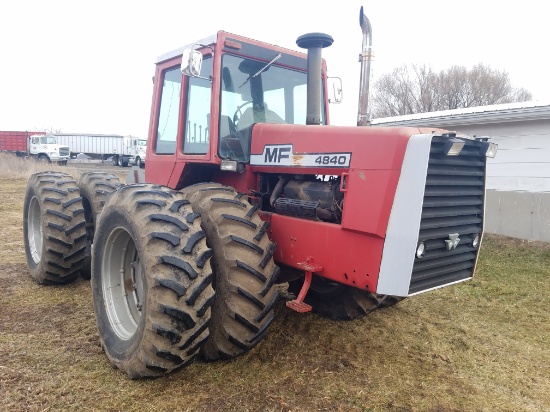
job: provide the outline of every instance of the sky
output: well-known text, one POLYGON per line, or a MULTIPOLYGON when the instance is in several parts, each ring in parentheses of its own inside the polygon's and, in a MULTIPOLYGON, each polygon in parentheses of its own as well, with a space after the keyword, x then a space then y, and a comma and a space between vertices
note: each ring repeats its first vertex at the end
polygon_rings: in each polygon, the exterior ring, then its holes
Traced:
POLYGON ((156 57, 162 54, 223 30, 297 50, 296 37, 309 32, 324 32, 334 37, 334 45, 322 51, 327 63, 329 76, 340 77, 343 83, 344 102, 331 106, 331 124, 356 125, 360 66, 358 59, 362 44, 362 34, 359 25, 359 8, 363 6, 373 30, 373 81, 403 64, 424 63, 439 71, 457 64, 468 68, 480 63, 508 73, 513 86, 527 88, 536 100, 550 102, 550 82, 548 78, 548 18, 543 1, 508 2, 489 0, 434 1, 430 0, 401 1, 365 0, 316 1, 280 0, 264 3, 257 0, 209 1, 127 0, 62 1, 0 0, 0 130, 60 130, 65 133, 120 134, 147 137, 156 57))

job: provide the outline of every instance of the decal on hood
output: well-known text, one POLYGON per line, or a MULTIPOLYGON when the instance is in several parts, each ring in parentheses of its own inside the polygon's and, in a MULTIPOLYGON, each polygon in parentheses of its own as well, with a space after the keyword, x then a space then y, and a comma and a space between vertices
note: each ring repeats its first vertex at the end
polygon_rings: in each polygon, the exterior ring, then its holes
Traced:
POLYGON ((311 167, 336 168, 349 168, 351 159, 351 152, 341 152, 337 153, 333 152, 311 153, 294 153, 293 144, 280 144, 276 145, 265 145, 262 154, 252 154, 250 160, 250 165, 263 166, 311 167))

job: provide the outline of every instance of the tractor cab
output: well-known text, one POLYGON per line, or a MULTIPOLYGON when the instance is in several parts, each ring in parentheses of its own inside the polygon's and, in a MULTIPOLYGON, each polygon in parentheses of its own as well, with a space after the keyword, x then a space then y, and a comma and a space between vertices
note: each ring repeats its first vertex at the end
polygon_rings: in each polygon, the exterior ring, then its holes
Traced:
MULTIPOLYGON (((216 35, 159 57, 154 82, 153 113, 149 134, 147 181, 167 185, 178 189, 192 183, 199 176, 202 181, 223 169, 244 171, 250 159, 252 127, 257 123, 305 125, 307 116, 308 77, 307 55, 221 31, 216 35)), ((326 95, 326 64, 322 60, 319 117, 318 124, 328 124, 328 99, 326 95)))

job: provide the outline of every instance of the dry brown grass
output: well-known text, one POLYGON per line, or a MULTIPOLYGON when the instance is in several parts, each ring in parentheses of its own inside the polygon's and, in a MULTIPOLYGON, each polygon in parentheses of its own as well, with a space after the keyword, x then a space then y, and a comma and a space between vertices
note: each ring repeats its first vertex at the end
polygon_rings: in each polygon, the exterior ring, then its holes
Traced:
POLYGON ((64 287, 39 286, 32 282, 27 272, 22 239, 21 218, 26 174, 7 178, 4 167, 0 163, 0 243, 0 409, 8 411, 106 410, 113 411, 206 411, 223 410, 248 411, 550 411, 550 245, 491 236, 485 239, 475 280, 408 299, 394 307, 353 322, 332 322, 312 314, 301 315, 288 310, 282 302, 276 307, 276 318, 266 339, 246 356, 229 362, 204 363, 200 361, 165 378, 153 380, 131 381, 110 367, 98 343, 89 284, 81 280, 64 287))
POLYGON ((9 180, 19 178, 24 179, 28 179, 32 174, 45 171, 55 171, 67 173, 76 178, 84 171, 97 170, 107 170, 117 175, 124 182, 129 169, 125 168, 118 168, 113 166, 109 163, 102 164, 96 163, 70 163, 66 166, 61 166, 55 163, 42 163, 32 159, 19 158, 13 155, 5 153, 0 153, 0 168, 1 174, 0 178, 9 180))

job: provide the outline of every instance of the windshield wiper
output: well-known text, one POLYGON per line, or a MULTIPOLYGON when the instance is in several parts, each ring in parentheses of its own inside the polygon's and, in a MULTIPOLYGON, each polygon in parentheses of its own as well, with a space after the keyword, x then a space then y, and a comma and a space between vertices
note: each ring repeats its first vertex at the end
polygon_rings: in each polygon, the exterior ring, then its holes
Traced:
POLYGON ((283 56, 280 53, 276 56, 269 62, 257 72, 254 74, 249 76, 239 87, 240 88, 246 84, 251 78, 254 78, 260 74, 268 68, 276 61, 283 56))

